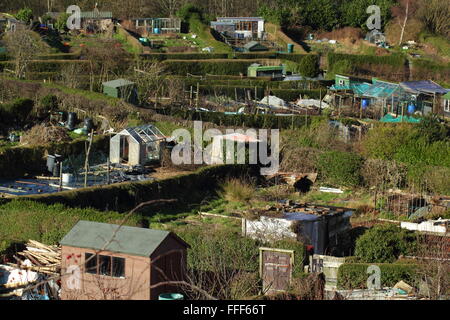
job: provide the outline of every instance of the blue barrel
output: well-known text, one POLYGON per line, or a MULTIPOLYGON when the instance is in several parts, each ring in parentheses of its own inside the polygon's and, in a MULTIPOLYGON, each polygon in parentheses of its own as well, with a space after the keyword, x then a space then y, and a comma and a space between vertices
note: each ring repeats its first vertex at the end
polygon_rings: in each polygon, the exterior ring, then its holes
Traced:
POLYGON ((160 33, 160 29, 158 28, 154 28, 154 34, 159 34, 160 33))
POLYGON ((294 49, 294 44, 289 44, 288 43, 287 48, 288 53, 293 53, 294 49))
POLYGON ((407 111, 409 114, 413 114, 415 111, 415 105, 413 104, 409 104, 411 105, 408 105, 407 111))
POLYGON ((365 109, 369 106, 369 100, 367 99, 362 99, 362 108, 365 109))
POLYGON ((168 293, 164 294, 160 294, 158 298, 158 300, 184 300, 184 296, 182 294, 176 293, 168 293))

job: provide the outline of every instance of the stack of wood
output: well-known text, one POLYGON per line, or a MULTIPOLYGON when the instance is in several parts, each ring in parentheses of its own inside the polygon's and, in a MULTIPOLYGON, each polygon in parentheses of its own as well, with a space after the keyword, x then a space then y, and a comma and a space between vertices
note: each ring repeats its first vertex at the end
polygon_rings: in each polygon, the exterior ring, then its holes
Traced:
POLYGON ((26 259, 24 259, 14 256, 18 263, 16 264, 9 264, 22 269, 27 269, 33 271, 47 274, 52 275, 56 275, 60 273, 61 259, 61 248, 57 246, 49 246, 33 240, 29 240, 29 241, 26 245, 27 249, 17 254, 26 259), (27 266, 24 262, 27 258, 32 264, 31 266, 27 266))

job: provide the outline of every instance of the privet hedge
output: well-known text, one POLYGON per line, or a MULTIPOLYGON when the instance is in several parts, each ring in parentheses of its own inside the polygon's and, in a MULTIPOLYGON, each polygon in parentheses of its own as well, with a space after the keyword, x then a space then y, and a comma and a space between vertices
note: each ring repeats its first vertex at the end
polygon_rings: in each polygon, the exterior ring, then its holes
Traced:
MULTIPOLYGON (((353 289, 363 289, 367 288, 367 280, 370 275, 367 272, 368 267, 373 264, 363 263, 345 263, 339 267, 337 283, 338 289, 344 289, 348 290, 353 289)), ((413 286, 416 284, 418 266, 414 264, 392 263, 394 264, 374 264, 380 267, 381 273, 381 287, 392 287, 401 280, 413 286)))

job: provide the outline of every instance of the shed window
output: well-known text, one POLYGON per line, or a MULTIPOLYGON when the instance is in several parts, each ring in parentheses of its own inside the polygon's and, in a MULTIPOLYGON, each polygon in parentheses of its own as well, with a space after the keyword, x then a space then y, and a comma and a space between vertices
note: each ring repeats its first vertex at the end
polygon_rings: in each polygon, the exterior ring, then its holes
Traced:
POLYGON ((86 273, 95 274, 120 278, 125 278, 125 258, 116 257, 104 255, 94 256, 94 254, 89 253, 85 253, 85 267, 86 273))
POLYGON ((93 254, 89 253, 85 253, 85 272, 88 273, 93 274, 97 274, 97 257, 93 254))
POLYGON ((445 100, 444 107, 444 111, 446 112, 450 112, 450 100, 445 100))
POLYGON ((125 277, 125 260, 124 258, 114 257, 112 259, 112 276, 115 277, 125 277))
POLYGON ((100 255, 99 258, 99 274, 102 275, 110 276, 111 274, 111 256, 100 255))

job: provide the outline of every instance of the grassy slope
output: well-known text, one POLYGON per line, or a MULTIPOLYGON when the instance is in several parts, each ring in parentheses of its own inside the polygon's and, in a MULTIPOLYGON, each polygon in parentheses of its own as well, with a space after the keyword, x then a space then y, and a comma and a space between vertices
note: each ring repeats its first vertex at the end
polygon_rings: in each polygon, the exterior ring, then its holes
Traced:
POLYGON ((293 44, 295 44, 294 49, 294 53, 299 53, 306 54, 307 52, 295 41, 288 36, 281 30, 280 26, 274 25, 276 24, 266 22, 265 26, 265 30, 269 33, 269 39, 277 43, 287 50, 287 45, 288 43, 293 44))
POLYGON ((200 48, 211 47, 215 48, 215 52, 232 52, 231 47, 224 43, 215 39, 211 33, 211 28, 197 19, 191 18, 189 22, 189 27, 191 32, 199 37, 195 39, 200 48))
MULTIPOLYGON (((114 212, 102 212, 91 209, 68 208, 60 204, 48 205, 32 201, 14 200, 6 204, 0 205, 0 252, 6 249, 13 243, 25 242, 30 239, 41 241, 48 244, 56 244, 75 224, 78 220, 85 220, 101 222, 120 223, 124 215, 114 212)), ((134 216, 125 224, 136 226, 139 216, 134 216)))

